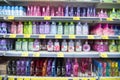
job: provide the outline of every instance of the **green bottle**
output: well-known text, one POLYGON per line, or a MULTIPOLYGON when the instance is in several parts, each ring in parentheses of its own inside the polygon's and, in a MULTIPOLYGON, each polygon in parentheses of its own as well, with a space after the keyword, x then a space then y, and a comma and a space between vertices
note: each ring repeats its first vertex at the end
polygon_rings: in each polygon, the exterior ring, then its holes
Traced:
POLYGON ((30 20, 28 23, 28 34, 32 34, 32 22, 30 20))
POLYGON ((110 64, 111 63, 107 62, 106 71, 106 76, 109 77, 110 75, 110 64))
POLYGON ((118 52, 120 52, 120 41, 119 39, 118 46, 118 52))
POLYGON ((117 16, 117 12, 116 14, 115 8, 113 8, 111 13, 110 16, 112 18, 116 18, 117 16))
POLYGON ((112 52, 117 52, 117 45, 116 45, 114 40, 113 39, 109 46, 109 51, 112 52))
POLYGON ((58 23, 57 34, 63 34, 63 26, 61 22, 58 23))
POLYGON ((69 29, 68 22, 66 22, 64 26, 64 34, 67 35, 69 34, 69 29))
POLYGON ((69 26, 69 33, 70 35, 74 35, 75 33, 75 27, 73 22, 71 22, 69 26))
POLYGON ((15 42, 15 47, 16 51, 21 51, 22 49, 22 40, 21 39, 17 39, 16 44, 15 42))
POLYGON ((28 43, 27 39, 23 39, 22 46, 22 50, 24 51, 28 51, 28 43))
POLYGON ((26 33, 27 35, 28 31, 27 27, 28 29, 27 22, 24 22, 24 30, 23 31, 25 35, 26 33))

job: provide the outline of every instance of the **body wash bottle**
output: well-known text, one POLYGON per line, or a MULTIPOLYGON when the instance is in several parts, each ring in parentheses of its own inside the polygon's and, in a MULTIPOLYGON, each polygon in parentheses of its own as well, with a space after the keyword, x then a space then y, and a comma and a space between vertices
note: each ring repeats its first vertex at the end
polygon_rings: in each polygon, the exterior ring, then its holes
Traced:
POLYGON ((114 40, 113 39, 109 46, 109 51, 112 52, 116 52, 117 50, 117 45, 116 45, 114 40))

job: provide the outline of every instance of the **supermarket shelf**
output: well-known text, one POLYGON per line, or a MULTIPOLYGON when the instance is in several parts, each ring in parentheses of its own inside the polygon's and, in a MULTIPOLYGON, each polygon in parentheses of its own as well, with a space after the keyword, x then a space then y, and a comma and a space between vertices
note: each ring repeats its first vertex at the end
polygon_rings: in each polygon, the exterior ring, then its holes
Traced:
POLYGON ((119 58, 120 56, 120 52, 100 52, 99 55, 101 58, 119 58))
POLYGON ((5 53, 5 51, 0 51, 0 56, 3 56, 5 53))
POLYGON ((108 36, 104 35, 100 36, 96 35, 60 35, 56 34, 58 35, 48 34, 21 34, 23 35, 15 34, 8 34, 4 35, 2 34, 1 33, 0 38, 34 38, 47 39, 120 39, 120 36, 115 35, 113 36, 108 36))
POLYGON ((79 57, 80 58, 84 57, 97 58, 99 57, 99 53, 97 52, 49 52, 45 51, 35 52, 31 52, 17 51, 6 51, 5 55, 3 56, 13 56, 26 57, 72 57, 70 58, 75 57, 79 57))
POLYGON ((100 77, 100 79, 98 80, 120 80, 120 77, 100 77))

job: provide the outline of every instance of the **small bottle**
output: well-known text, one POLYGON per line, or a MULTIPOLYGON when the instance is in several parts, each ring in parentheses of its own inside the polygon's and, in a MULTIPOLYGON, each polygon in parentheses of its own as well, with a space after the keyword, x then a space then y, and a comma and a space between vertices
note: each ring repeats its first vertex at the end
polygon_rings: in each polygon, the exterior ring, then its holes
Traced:
POLYGON ((17 51, 21 51, 22 49, 22 43, 21 39, 17 39, 17 40, 15 44, 15 50, 17 51))
POLYGON ((53 51, 54 47, 52 40, 49 40, 47 44, 47 50, 49 51, 53 51))
POLYGON ((87 52, 91 50, 89 49, 91 49, 89 43, 88 45, 88 41, 87 40, 83 46, 83 51, 87 52))
POLYGON ((66 52, 67 52, 68 48, 68 44, 67 44, 66 40, 63 40, 61 48, 61 51, 66 52))
POLYGON ((73 40, 70 40, 68 44, 68 51, 70 52, 74 52, 74 44, 73 40))
POLYGON ((18 26, 17 30, 17 34, 23 34, 23 25, 21 21, 20 20, 18 26))
POLYGON ((42 44, 41 47, 42 45, 41 49, 45 51, 47 50, 47 45, 46 40, 43 40, 42 44))
POLYGON ((82 44, 80 40, 77 40, 75 45, 76 47, 75 48, 77 52, 83 51, 82 50, 82 44))
POLYGON ((54 51, 56 52, 60 51, 60 44, 57 39, 56 41, 55 39, 54 46, 54 51))
POLYGON ((33 47, 34 51, 40 51, 40 43, 38 39, 35 39, 34 44, 33 42, 33 47))

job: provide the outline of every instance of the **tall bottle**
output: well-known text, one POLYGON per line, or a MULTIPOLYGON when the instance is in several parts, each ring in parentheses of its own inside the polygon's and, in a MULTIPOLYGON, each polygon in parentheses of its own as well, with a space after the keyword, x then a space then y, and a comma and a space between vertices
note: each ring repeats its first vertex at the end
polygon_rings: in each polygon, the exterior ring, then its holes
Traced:
POLYGON ((56 41, 55 39, 54 46, 54 51, 56 52, 60 51, 60 44, 57 39, 56 41))
POLYGON ((53 51, 54 47, 53 42, 52 40, 49 40, 47 44, 47 50, 49 51, 53 51))
POLYGON ((32 22, 30 20, 28 23, 28 34, 32 34, 32 22))
POLYGON ((57 34, 63 34, 63 26, 61 22, 59 22, 57 30, 57 34))
POLYGON ((28 29, 27 22, 24 22, 24 24, 23 28, 24 26, 23 30, 24 34, 28 34, 28 30, 27 27, 28 29))
POLYGON ((16 34, 17 30, 17 26, 16 26, 15 22, 12 22, 11 28, 11 32, 12 34, 16 34))
POLYGON ((56 34, 57 32, 57 27, 55 22, 52 22, 51 26, 50 29, 51 27, 50 33, 52 34, 56 34))
POLYGON ((56 76, 56 59, 54 59, 52 63, 52 76, 56 76))
POLYGON ((76 51, 79 51, 77 52, 82 51, 82 44, 80 40, 77 40, 75 45, 76 47, 75 46, 76 51))
POLYGON ((78 60, 76 58, 73 65, 73 75, 76 77, 78 77, 78 71, 79 67, 78 60))
POLYGON ((82 35, 82 30, 83 26, 82 26, 81 22, 78 22, 77 26, 76 24, 76 35, 82 35))
POLYGON ((72 72, 72 67, 70 59, 67 59, 66 64, 66 76, 71 76, 72 72))
POLYGON ((64 34, 67 35, 69 34, 69 29, 68 22, 66 22, 64 26, 64 34))
POLYGON ((113 39, 109 46, 109 51, 112 52, 117 52, 117 45, 116 45, 114 40, 113 39))
POLYGON ((17 41, 15 43, 15 50, 17 51, 21 51, 22 49, 22 43, 21 39, 17 39, 17 41))
MULTIPOLYGON (((1 23, 1 33, 6 34, 7 34, 7 23, 3 23, 5 22, 1 23)), ((15 26, 14 25, 14 27, 15 27, 15 26)))
POLYGON ((83 26, 83 35, 88 35, 89 33, 89 27, 87 23, 86 22, 83 26))
POLYGON ((70 40, 68 44, 68 51, 70 52, 74 52, 74 46, 75 48, 73 40, 70 40))
POLYGON ((28 41, 25 39, 23 39, 22 46, 22 50, 24 51, 28 51, 28 41))
POLYGON ((28 49, 29 51, 33 51, 33 43, 34 45, 33 39, 29 39, 28 45, 28 49))
POLYGON ((61 48, 61 52, 62 51, 66 52, 68 49, 68 45, 66 41, 67 40, 63 40, 61 48))
POLYGON ((69 34, 73 34, 71 35, 75 34, 75 27, 73 22, 71 22, 69 26, 69 34))
POLYGON ((34 51, 39 51, 40 49, 40 43, 38 39, 35 39, 34 43, 33 44, 34 51))
POLYGON ((33 22, 32 31, 33 34, 37 34, 37 26, 35 22, 33 22))
POLYGON ((39 26, 39 32, 40 34, 44 34, 45 32, 45 27, 42 21, 39 26))
POLYGON ((45 34, 49 34, 50 32, 50 26, 49 22, 46 22, 45 27, 45 34))
POLYGON ((21 21, 20 20, 18 26, 17 30, 17 34, 23 34, 23 25, 21 21))

